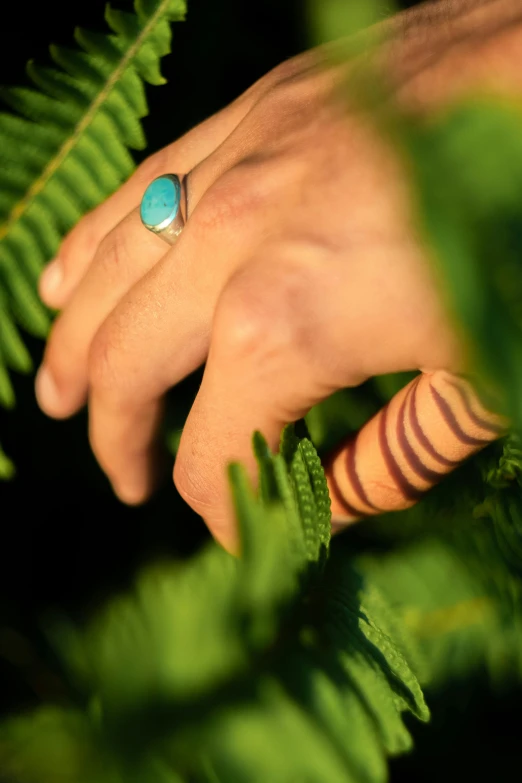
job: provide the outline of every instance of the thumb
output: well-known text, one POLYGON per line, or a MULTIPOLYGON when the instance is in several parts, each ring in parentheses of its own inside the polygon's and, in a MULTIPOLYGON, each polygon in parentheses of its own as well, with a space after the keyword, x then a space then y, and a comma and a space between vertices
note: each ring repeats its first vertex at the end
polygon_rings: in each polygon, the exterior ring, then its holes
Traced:
POLYGON ((332 504, 332 531, 337 532, 352 522, 367 516, 411 507, 429 490, 466 459, 506 433, 509 426, 507 419, 486 409, 469 382, 462 377, 443 370, 423 372, 403 388, 369 421, 354 435, 345 440, 327 456, 324 466, 332 504))

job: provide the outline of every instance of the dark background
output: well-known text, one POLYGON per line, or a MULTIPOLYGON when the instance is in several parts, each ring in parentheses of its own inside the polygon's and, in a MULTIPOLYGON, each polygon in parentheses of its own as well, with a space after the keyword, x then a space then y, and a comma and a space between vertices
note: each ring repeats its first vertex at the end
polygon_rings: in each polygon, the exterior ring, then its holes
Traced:
MULTIPOLYGON (((126 586, 139 564, 162 551, 187 556, 208 535, 199 518, 184 507, 172 486, 168 483, 148 505, 134 510, 117 502, 90 452, 87 441, 85 412, 64 423, 47 420, 35 406, 32 377, 15 376, 17 409, 7 412, 0 410, 0 441, 17 466, 17 479, 0 487, 0 626, 11 626, 38 646, 37 619, 56 606, 80 618, 114 589, 126 586)), ((169 86, 148 89, 150 116, 143 121, 151 153, 228 103, 272 67, 306 48, 309 44, 300 0, 190 0, 187 22, 173 26, 173 54, 162 64, 169 86)), ((430 701, 435 717, 430 727, 415 728, 418 750, 412 758, 392 763, 393 781, 484 780, 509 780, 517 757, 518 699, 494 699, 479 682, 457 685, 430 701)), ((47 47, 51 42, 70 46, 75 25, 106 31, 103 20, 104 0, 86 0, 65 4, 56 0, 40 3, 11 5, 11 19, 0 29, 0 84, 24 83, 24 66, 31 56, 41 63, 48 62, 47 47)), ((41 685, 43 673, 22 671, 4 658, 0 632, 0 706, 6 712, 38 703, 35 691, 51 698, 53 688, 41 685)), ((176 390, 177 398, 189 401, 198 381, 197 374, 176 390)), ((37 366, 41 359, 42 342, 26 337, 37 366)), ((128 8, 124 1, 114 5, 128 8)))

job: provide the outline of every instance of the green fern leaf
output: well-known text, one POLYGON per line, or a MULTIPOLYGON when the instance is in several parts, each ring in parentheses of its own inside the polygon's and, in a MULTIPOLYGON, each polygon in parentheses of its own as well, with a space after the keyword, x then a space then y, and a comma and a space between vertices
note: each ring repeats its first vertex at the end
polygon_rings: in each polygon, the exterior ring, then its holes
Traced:
MULTIPOLYGON (((323 562, 325 550, 329 545, 331 524, 330 501, 323 469, 314 446, 308 436, 308 430, 302 421, 299 425, 306 437, 297 437, 294 425, 289 425, 283 430, 280 447, 281 457, 288 467, 293 500, 299 517, 308 561, 316 563, 323 562)), ((288 497, 287 502, 292 503, 288 497)))
POLYGON ((32 368, 32 360, 21 338, 8 309, 5 294, 0 288, 0 318, 1 352, 5 360, 6 365, 21 372, 29 372, 32 368))
POLYGON ((13 405, 12 392, 4 367, 26 372, 32 368, 15 323, 37 336, 45 337, 50 323, 49 313, 39 300, 36 290, 37 279, 44 265, 57 251, 61 238, 85 212, 102 202, 131 174, 134 164, 127 148, 143 149, 146 143, 140 121, 148 112, 143 83, 164 84, 159 67, 161 57, 170 52, 171 22, 184 18, 185 0, 136 0, 134 13, 124 13, 107 6, 105 18, 113 33, 107 35, 78 30, 74 35, 84 52, 51 45, 50 53, 58 69, 39 66, 30 60, 26 70, 36 88, 14 87, 0 89, 0 97, 16 114, 0 113, 0 343, 3 359, 0 369, 0 404, 13 405))
POLYGON ((324 471, 320 460, 316 450, 311 441, 307 438, 303 438, 300 442, 299 447, 309 475, 317 511, 317 525, 318 541, 319 545, 328 548, 330 543, 331 531, 331 503, 324 471))
POLYGON ((407 752, 412 748, 413 743, 412 738, 403 721, 388 682, 383 672, 372 657, 368 655, 356 632, 348 635, 349 645, 349 652, 342 651, 338 653, 340 664, 347 677, 369 716, 374 722, 384 748, 392 756, 407 752))
MULTIPOLYGON (((329 738, 345 761, 355 780, 364 783, 377 783, 387 779, 387 770, 382 746, 371 716, 353 683, 347 678, 331 652, 327 653, 322 645, 321 651, 300 649, 297 654, 285 656, 285 661, 281 671, 282 678, 288 690, 302 705, 305 710, 317 723, 329 738)), ((393 719, 398 714, 394 711, 393 719)), ((317 645, 321 647, 320 640, 317 645)))
MULTIPOLYGON (((395 696, 397 707, 400 711, 409 710, 421 720, 429 720, 429 714, 418 679, 404 655, 397 645, 395 640, 391 639, 374 620, 372 616, 364 611, 363 604, 357 604, 353 581, 351 585, 341 584, 336 585, 337 598, 332 597, 329 609, 333 619, 337 618, 339 623, 347 622, 347 633, 353 632, 352 619, 351 615, 357 615, 357 627, 369 643, 364 645, 363 649, 374 658, 378 665, 386 671, 395 696)), ((351 576, 347 569, 346 575, 351 576)))
POLYGON ((259 468, 259 497, 264 507, 271 503, 281 500, 274 471, 271 454, 265 439, 260 432, 256 431, 253 437, 253 448, 259 468))
POLYGON ((271 455, 260 433, 256 433, 253 439, 255 452, 263 458, 262 474, 269 475, 274 480, 273 492, 282 491, 278 499, 272 496, 268 505, 263 497, 257 499, 252 489, 242 466, 234 464, 228 469, 241 534, 243 567, 238 576, 238 601, 242 617, 241 622, 249 646, 258 649, 274 639, 283 613, 296 594, 300 578, 306 565, 305 549, 302 540, 297 545, 299 532, 295 506, 288 502, 290 490, 286 476, 286 483, 276 477, 277 455, 271 455), (288 535, 290 526, 294 530, 294 535, 288 535), (286 507, 283 495, 287 498, 286 507))
POLYGON ((12 386, 7 367, 6 357, 3 351, 0 351, 0 404, 4 407, 10 409, 15 406, 15 397, 14 390, 12 386))
POLYGON ((105 774, 133 783, 189 780, 287 783, 291 780, 312 780, 345 783, 384 783, 386 776, 385 754, 409 750, 412 741, 401 717, 406 709, 425 720, 428 714, 407 654, 410 645, 392 638, 394 625, 389 606, 354 568, 349 558, 328 560, 323 570, 317 568, 318 541, 328 554, 323 528, 329 517, 324 476, 313 445, 290 427, 282 438, 282 453, 271 454, 260 432, 253 436, 253 447, 260 466, 260 491, 256 494, 243 465, 230 464, 229 476, 240 531, 241 557, 237 560, 212 543, 186 563, 160 563, 143 574, 132 592, 116 598, 82 630, 62 621, 51 634, 74 690, 88 707, 79 715, 71 709, 53 713, 48 741, 39 741, 38 732, 45 736, 41 712, 20 723, 9 721, 0 729, 0 769, 10 769, 12 783, 33 783, 35 769, 45 773, 56 764, 55 748, 65 748, 68 754, 63 776, 64 783, 84 782, 75 772, 84 764, 101 764, 105 774), (20 736, 31 751, 27 758, 20 751, 20 736))
POLYGON ((293 425, 288 425, 283 431, 281 440, 280 453, 272 455, 262 434, 258 432, 254 432, 253 447, 260 470, 260 500, 266 509, 274 502, 282 504, 286 517, 286 537, 289 557, 297 569, 301 569, 306 560, 305 545, 303 540, 301 519, 292 478, 288 469, 288 461, 284 455, 285 445, 287 441, 297 444, 298 440, 295 435, 293 425))
POLYGON ((415 646, 413 637, 401 626, 398 634, 387 635, 399 623, 392 608, 373 584, 369 584, 347 559, 338 552, 329 562, 315 613, 319 624, 318 636, 328 642, 336 652, 339 664, 375 725, 385 749, 391 755, 406 752, 411 746, 411 737, 403 722, 402 713, 408 711, 424 722, 430 718, 414 667, 420 655, 415 646))
POLYGON ((291 474, 294 484, 296 498, 304 534, 304 539, 308 560, 313 561, 317 560, 319 555, 319 540, 317 534, 317 526, 318 512, 315 499, 306 465, 299 446, 298 446, 291 460, 291 474))
POLYGON ((5 453, 0 444, 0 480, 9 480, 14 477, 16 472, 15 467, 13 463, 8 457, 5 453))
POLYGON ((490 519, 475 519, 459 532, 437 539, 429 538, 377 558, 366 556, 360 561, 363 570, 368 576, 393 603, 397 615, 422 650, 432 686, 436 688, 462 676, 469 677, 473 671, 487 672, 495 686, 502 687, 519 681, 522 674, 522 586, 519 576, 507 569, 490 519))
POLYGON ((473 515, 475 519, 488 518, 492 520, 497 545, 506 562, 514 572, 520 574, 522 569, 522 502, 521 498, 522 476, 522 459, 521 434, 515 431, 490 447, 480 461, 481 472, 485 483, 485 492, 481 501, 473 508, 473 515))
POLYGON ((21 779, 28 783, 55 783, 57 779, 56 774, 59 768, 60 779, 69 783, 92 783, 95 779, 99 783, 117 783, 117 779, 108 765, 108 759, 99 754, 95 741, 95 732, 84 714, 78 711, 67 711, 52 707, 45 707, 30 716, 18 717, 4 724, 0 731, 0 748, 9 748, 9 753, 1 752, 2 760, 2 767, 0 771, 0 780, 17 781, 21 779))
POLYGON ((279 682, 267 677, 260 685, 256 694, 256 700, 243 706, 237 704, 234 709, 220 712, 212 723, 209 733, 209 752, 218 780, 242 783, 281 783, 292 780, 328 781, 332 783, 356 783, 356 779, 347 768, 333 743, 314 725, 314 721, 298 703, 289 698, 279 682))

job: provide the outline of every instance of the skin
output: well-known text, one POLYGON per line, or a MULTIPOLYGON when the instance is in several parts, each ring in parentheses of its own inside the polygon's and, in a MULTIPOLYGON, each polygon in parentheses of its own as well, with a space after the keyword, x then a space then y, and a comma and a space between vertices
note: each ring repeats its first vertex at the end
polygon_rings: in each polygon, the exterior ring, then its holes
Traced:
MULTIPOLYGON (((338 101, 335 90, 342 68, 321 66, 325 51, 316 50, 282 64, 225 109, 145 161, 115 194, 81 220, 64 240, 56 260, 46 268, 39 284, 42 300, 61 311, 50 334, 36 384, 37 403, 50 417, 66 418, 88 403, 90 443, 121 501, 136 505, 148 499, 161 475, 162 458, 157 443, 165 392, 205 362, 203 381, 186 422, 172 476, 181 496, 205 521, 216 539, 229 550, 237 551, 235 524, 225 469, 230 460, 242 460, 255 484, 257 471, 251 448, 251 433, 258 428, 276 451, 282 427, 340 388, 355 386, 377 374, 416 369, 466 371, 465 344, 445 310, 441 286, 414 231, 408 180, 400 159, 363 113, 338 101), (173 248, 140 225, 139 204, 147 183, 164 172, 189 173, 189 221, 173 248)), ((419 111, 431 111, 472 88, 484 87, 520 95, 520 2, 434 3, 399 16, 381 28, 389 35, 378 53, 399 102, 419 111)))

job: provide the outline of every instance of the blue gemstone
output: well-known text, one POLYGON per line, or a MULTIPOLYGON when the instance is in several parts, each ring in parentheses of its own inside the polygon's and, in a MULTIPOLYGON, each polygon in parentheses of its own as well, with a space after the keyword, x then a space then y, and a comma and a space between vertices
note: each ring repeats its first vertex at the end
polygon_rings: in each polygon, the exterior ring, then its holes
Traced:
POLYGON ((181 191, 179 180, 177 177, 161 176, 151 182, 147 188, 142 198, 140 211, 142 220, 146 225, 153 227, 158 227, 164 223, 168 224, 175 218, 179 210, 181 191))

